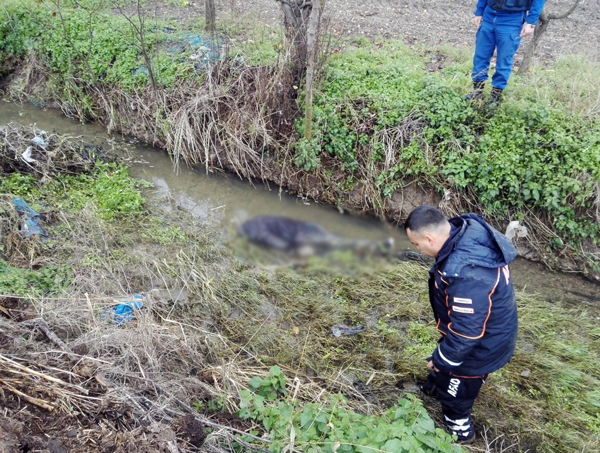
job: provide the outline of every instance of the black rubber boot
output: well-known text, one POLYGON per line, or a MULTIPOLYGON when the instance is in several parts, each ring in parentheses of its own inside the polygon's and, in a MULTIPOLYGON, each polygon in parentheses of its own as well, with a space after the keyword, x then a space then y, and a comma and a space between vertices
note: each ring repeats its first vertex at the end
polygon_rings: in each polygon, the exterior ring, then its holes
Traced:
POLYGON ((420 390, 426 395, 434 397, 437 395, 437 390, 435 385, 435 381, 437 374, 434 370, 431 370, 425 382, 420 385, 420 390))
POLYGON ((492 90, 490 94, 490 97, 486 105, 487 108, 492 111, 495 111, 498 107, 500 103, 503 90, 504 89, 493 87, 492 86, 492 90))
POLYGON ((485 85, 485 82, 473 82, 473 91, 465 96, 465 100, 470 102, 473 101, 481 100, 483 97, 483 93, 485 85))

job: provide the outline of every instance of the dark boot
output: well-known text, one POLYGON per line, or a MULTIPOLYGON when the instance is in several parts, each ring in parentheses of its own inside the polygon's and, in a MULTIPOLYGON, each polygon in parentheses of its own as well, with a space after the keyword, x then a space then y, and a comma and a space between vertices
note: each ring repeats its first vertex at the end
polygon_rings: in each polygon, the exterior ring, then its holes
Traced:
POLYGON ((490 110, 495 111, 498 107, 500 103, 503 90, 504 89, 494 87, 493 86, 490 95, 490 97, 486 105, 486 107, 490 110))
POLYGON ((483 93, 485 85, 485 82, 473 82, 473 91, 465 96, 465 100, 470 102, 473 101, 481 100, 483 97, 483 93))
POLYGON ((429 396, 436 397, 437 393, 435 382, 437 374, 434 370, 431 370, 425 382, 420 385, 420 390, 425 394, 429 396))

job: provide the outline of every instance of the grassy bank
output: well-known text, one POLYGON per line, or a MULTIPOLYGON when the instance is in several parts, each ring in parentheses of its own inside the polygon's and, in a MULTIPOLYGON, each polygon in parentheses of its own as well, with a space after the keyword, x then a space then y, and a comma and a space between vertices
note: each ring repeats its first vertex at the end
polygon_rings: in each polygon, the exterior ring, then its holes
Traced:
POLYGON ((522 252, 555 267, 598 275, 598 199, 600 176, 599 66, 579 57, 565 57, 549 69, 536 68, 525 78, 514 77, 499 110, 492 116, 483 107, 462 101, 469 84, 470 54, 446 48, 421 50, 390 41, 368 42, 363 39, 338 43, 323 68, 315 98, 313 140, 301 139, 302 85, 290 78, 288 53, 280 31, 257 29, 237 23, 223 24, 218 36, 207 36, 196 17, 163 20, 131 5, 121 9, 117 3, 94 1, 63 4, 8 1, 0 10, 0 45, 5 73, 18 69, 7 90, 9 96, 46 105, 56 105, 72 117, 103 122, 111 130, 126 131, 147 142, 166 148, 178 162, 231 169, 241 177, 264 178, 321 201, 401 220, 409 209, 400 200, 416 186, 433 192, 448 214, 469 211, 484 213, 502 230, 510 220, 519 220, 529 227, 529 236, 521 240, 522 252))
MULTIPOLYGON (((361 263, 346 253, 309 261, 305 267, 263 265, 237 258, 210 225, 163 201, 142 198, 139 183, 130 179, 122 166, 81 159, 78 172, 66 164, 49 179, 4 157, 0 184, 2 241, 0 268, 0 342, 13 361, 80 386, 67 392, 55 383, 40 387, 39 377, 24 375, 16 382, 3 370, 3 404, 12 418, 29 426, 42 425, 43 431, 68 445, 71 429, 78 433, 78 448, 94 451, 94 443, 107 434, 94 423, 105 424, 112 440, 133 439, 132 449, 155 446, 151 433, 169 431, 184 451, 197 451, 184 440, 182 412, 195 406, 199 423, 220 423, 220 429, 207 424, 206 451, 239 451, 231 427, 248 434, 237 439, 276 452, 293 439, 298 451, 334 451, 368 451, 454 451, 447 438, 434 428, 429 416, 441 427, 437 403, 416 393, 415 382, 426 377, 425 358, 435 346, 437 337, 427 298, 427 269, 421 265, 373 260, 361 263), (49 241, 21 237, 19 222, 6 199, 21 196, 43 214, 49 241), (129 323, 119 327, 102 315, 122 298, 141 293, 144 306, 129 323), (31 334, 26 321, 41 316, 77 356, 76 368, 53 343, 31 334), (29 413, 4 383, 8 382, 27 394, 57 406, 52 414, 30 405, 29 413), (333 337, 331 327, 337 324, 369 326, 365 332, 352 336, 333 337), (82 386, 102 400, 102 404, 84 398, 82 386), (100 377, 102 387, 88 376, 100 377), (105 190, 107 177, 111 182, 110 190, 105 190), (268 441, 257 440, 266 432, 268 441), (153 432, 143 425, 152 422, 153 432)), ((474 408, 479 439, 467 451, 597 451, 600 438, 599 311, 591 307, 575 309, 518 292, 520 328, 517 350, 511 363, 489 378, 474 408)), ((53 135, 47 139, 51 153, 63 148, 69 162, 85 155, 83 144, 53 135)), ((9 147, 28 142, 41 132, 13 127, 0 143, 3 154, 10 155, 9 147)), ((23 428, 21 439, 36 432, 23 428)))

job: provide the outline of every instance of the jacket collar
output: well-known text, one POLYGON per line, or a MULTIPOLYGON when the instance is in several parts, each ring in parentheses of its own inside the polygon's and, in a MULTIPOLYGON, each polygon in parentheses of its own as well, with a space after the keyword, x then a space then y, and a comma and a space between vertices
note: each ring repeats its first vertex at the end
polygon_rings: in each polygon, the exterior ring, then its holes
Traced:
POLYGON ((454 250, 461 237, 463 236, 466 229, 467 224, 466 220, 460 217, 456 217, 449 220, 451 227, 450 235, 438 253, 436 260, 436 265, 448 257, 454 250))

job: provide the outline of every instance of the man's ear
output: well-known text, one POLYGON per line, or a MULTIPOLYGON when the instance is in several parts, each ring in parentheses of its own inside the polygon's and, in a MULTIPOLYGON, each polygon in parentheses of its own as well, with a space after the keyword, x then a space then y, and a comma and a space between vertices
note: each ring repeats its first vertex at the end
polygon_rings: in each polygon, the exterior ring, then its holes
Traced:
POLYGON ((428 244, 433 245, 435 244, 435 238, 432 234, 428 233, 424 233, 422 236, 422 237, 428 244))

